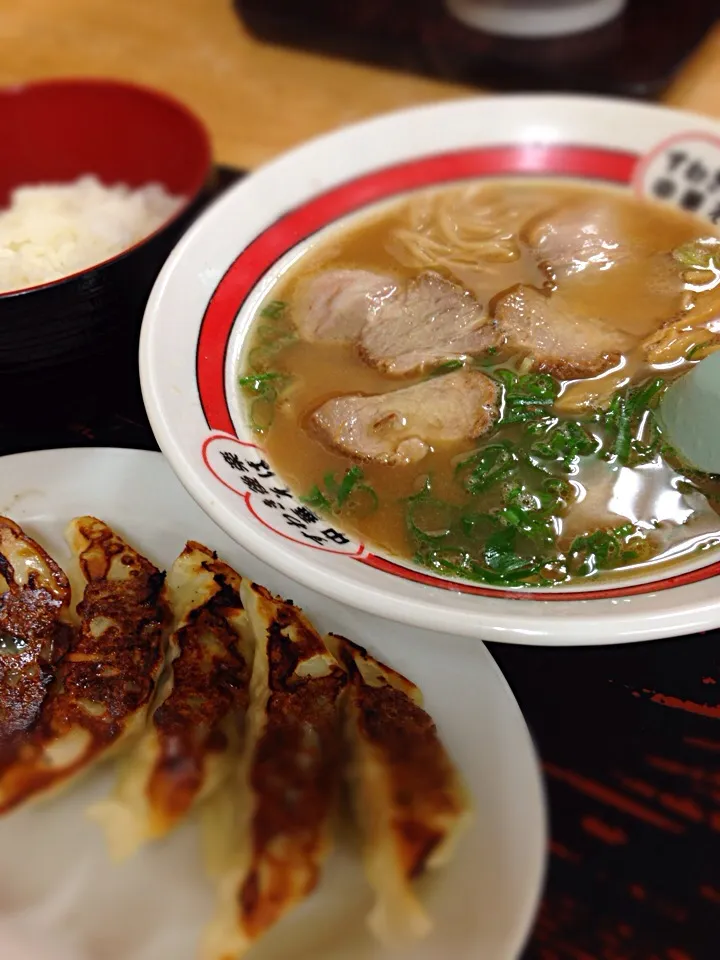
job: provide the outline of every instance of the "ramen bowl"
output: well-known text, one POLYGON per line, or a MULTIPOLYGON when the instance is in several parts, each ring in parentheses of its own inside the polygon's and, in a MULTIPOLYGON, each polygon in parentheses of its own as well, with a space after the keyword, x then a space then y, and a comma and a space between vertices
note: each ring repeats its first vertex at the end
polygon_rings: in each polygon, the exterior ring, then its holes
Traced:
POLYGON ((469 581, 383 550, 343 526, 342 518, 318 509, 288 483, 287 458, 293 454, 293 438, 288 439, 280 463, 256 428, 238 384, 254 334, 254 317, 297 263, 386 205, 422 190, 471 181, 546 181, 610 187, 626 197, 654 199, 700 217, 711 234, 720 215, 720 127, 709 120, 663 108, 600 99, 547 96, 508 96, 465 100, 400 112, 344 129, 308 143, 265 166, 231 190, 196 222, 174 251, 159 276, 147 306, 141 339, 141 375, 146 406, 159 444, 181 481, 210 516, 250 553, 295 580, 341 602, 397 621, 483 639, 532 644, 606 644, 690 633, 720 625, 719 555, 711 538, 700 551, 679 555, 673 562, 614 572, 612 576, 582 576, 551 585, 542 582, 521 586, 469 581))

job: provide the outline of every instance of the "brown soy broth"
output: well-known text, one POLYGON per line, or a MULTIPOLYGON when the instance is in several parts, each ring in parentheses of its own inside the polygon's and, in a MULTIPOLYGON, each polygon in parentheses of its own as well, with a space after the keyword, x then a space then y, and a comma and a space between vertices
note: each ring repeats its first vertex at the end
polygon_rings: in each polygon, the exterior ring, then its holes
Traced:
MULTIPOLYGON (((309 343, 296 339, 273 355, 272 370, 291 375, 291 381, 277 402, 273 421, 261 440, 276 469, 298 495, 305 495, 329 473, 341 478, 353 461, 326 448, 307 427, 310 414, 325 401, 339 395, 385 393, 424 380, 427 375, 400 379, 383 375, 363 362, 353 344, 309 343)), ((522 246, 519 258, 507 263, 491 263, 461 279, 482 303, 517 283, 554 286, 575 311, 589 317, 600 317, 625 331, 644 337, 683 310, 682 290, 658 281, 658 262, 632 259, 606 270, 550 280, 530 248, 522 246)), ((420 462, 402 466, 362 462, 364 481, 372 486, 380 500, 376 512, 360 517, 342 515, 340 525, 359 539, 401 557, 411 557, 404 502, 431 476, 434 496, 460 505, 471 501, 455 479, 455 467, 462 455, 476 448, 476 442, 440 443, 420 462)), ((514 198, 528 198, 527 219, 568 203, 588 199, 614 205, 634 250, 664 253, 709 231, 708 226, 687 215, 610 188, 588 188, 554 182, 516 184, 489 186, 490 191, 512 191, 514 198)), ((271 298, 288 303, 290 320, 296 285, 318 270, 345 266, 391 273, 402 281, 423 271, 403 265, 388 252, 388 239, 404 217, 402 203, 338 231, 306 253, 272 292, 271 298)), ((716 514, 704 500, 684 514, 673 486, 678 475, 665 463, 659 471, 634 472, 645 493, 643 517, 654 520, 661 513, 655 561, 661 560, 665 548, 675 550, 720 528, 716 514), (674 524, 680 519, 683 531, 680 547, 674 524)), ((580 495, 563 522, 565 537, 623 522, 637 514, 638 490, 624 496, 612 491, 616 477, 607 465, 587 457, 571 479, 580 495)), ((655 371, 647 366, 638 345, 624 357, 621 370, 611 370, 595 380, 565 383, 558 409, 582 409, 583 397, 609 395, 630 378, 639 382, 655 371)), ((662 371, 664 377, 679 375, 688 365, 662 371)), ((474 497, 473 509, 482 510, 485 497, 474 497)), ((479 442, 491 442, 491 434, 479 442)))

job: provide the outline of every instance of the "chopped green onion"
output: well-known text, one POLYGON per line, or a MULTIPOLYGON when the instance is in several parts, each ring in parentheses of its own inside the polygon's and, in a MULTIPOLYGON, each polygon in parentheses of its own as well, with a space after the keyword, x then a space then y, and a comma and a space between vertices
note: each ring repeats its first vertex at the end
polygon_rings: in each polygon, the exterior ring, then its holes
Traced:
POLYGON ((521 557, 516 551, 517 530, 511 527, 506 527, 497 530, 487 538, 484 549, 485 561, 490 569, 508 578, 513 578, 519 575, 527 575, 530 570, 536 571, 540 562, 535 558, 521 557))
POLYGON ((359 466, 353 464, 338 481, 332 472, 327 473, 323 479, 324 492, 316 483, 305 496, 300 498, 303 502, 320 510, 336 513, 368 514, 375 511, 379 505, 379 499, 374 489, 369 484, 362 482, 365 475, 359 466))
POLYGON ((589 456, 597 452, 601 445, 600 440, 578 421, 561 421, 547 431, 544 440, 534 442, 530 448, 530 453, 540 459, 561 461, 564 471, 570 472, 581 457, 589 456))
POLYGON ((464 362, 459 359, 451 359, 444 362, 433 369, 430 376, 438 376, 464 367, 464 362))
POLYGON ((287 308, 287 302, 279 300, 272 300, 262 307, 260 314, 261 317, 275 320, 281 317, 287 308))
POLYGON ((271 399, 265 396, 260 396, 252 402, 249 409, 249 423, 252 430, 257 433, 264 433, 270 428, 274 420, 275 411, 274 406, 274 398, 271 399))
MULTIPOLYGON (((545 566, 542 560, 526 559, 516 562, 509 559, 505 565, 501 564, 501 569, 496 570, 479 562, 467 551, 456 548, 430 548, 418 550, 414 558, 416 562, 436 571, 441 574, 495 586, 521 586, 526 585, 539 575, 545 566)), ((541 577, 540 583, 544 583, 541 577)))
POLYGON ((614 436, 614 440, 607 452, 623 465, 632 465, 650 460, 657 455, 661 432, 652 413, 667 385, 666 381, 659 377, 641 386, 629 389, 614 396, 604 418, 605 424, 614 436), (651 432, 651 440, 649 444, 643 442, 643 436, 647 429, 651 432))
POLYGON ((241 387, 248 387, 255 392, 260 392, 262 385, 270 381, 280 380, 287 377, 287 375, 274 372, 262 372, 264 373, 250 374, 239 378, 238 382, 241 387))
POLYGON ((598 571, 616 568, 638 559, 638 552, 626 548, 644 540, 633 523, 628 523, 609 530, 599 530, 575 538, 570 545, 567 554, 567 571, 572 574, 586 576, 598 571))
POLYGON ((257 373, 251 373, 238 378, 238 385, 243 392, 254 398, 250 404, 248 411, 248 421, 251 428, 256 433, 263 434, 272 426, 275 414, 274 405, 279 395, 291 380, 290 375, 283 373, 266 371, 257 373))
POLYGON ((714 264, 720 267, 720 239, 707 237, 688 242, 671 251, 673 258, 686 267, 702 270, 710 270, 714 264))
POLYGON ((692 360, 696 353, 697 353, 703 349, 717 344, 717 340, 709 339, 696 344, 691 347, 686 354, 686 360, 692 360))
POLYGON ((364 475, 362 470, 359 466, 355 465, 347 470, 338 487, 336 497, 338 507, 342 507, 357 484, 362 480, 364 475))
POLYGON ((247 358, 247 368, 252 371, 264 372, 273 354, 273 351, 264 346, 258 346, 252 348, 249 352, 247 358))
POLYGON ((331 502, 320 489, 318 485, 314 485, 306 495, 299 498, 303 503, 321 510, 331 510, 331 502))
POLYGON ((434 497, 431 490, 431 481, 427 478, 423 489, 407 499, 406 523, 411 536, 418 542, 432 542, 441 540, 449 534, 455 521, 457 513, 457 508, 450 504, 434 497))
POLYGON ((503 386, 502 407, 502 414, 497 426, 534 421, 545 417, 559 395, 559 384, 549 375, 541 373, 518 375, 515 371, 503 368, 493 370, 492 376, 503 386))
POLYGON ((456 477, 460 476, 466 490, 473 495, 488 489, 510 474, 517 468, 518 458, 511 443, 507 441, 487 445, 458 463, 455 468, 456 477))

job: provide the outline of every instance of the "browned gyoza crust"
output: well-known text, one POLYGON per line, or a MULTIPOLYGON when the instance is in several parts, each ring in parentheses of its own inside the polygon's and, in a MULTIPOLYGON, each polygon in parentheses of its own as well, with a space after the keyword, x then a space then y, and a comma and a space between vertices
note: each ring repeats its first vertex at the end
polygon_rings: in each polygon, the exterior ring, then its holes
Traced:
POLYGON ((174 635, 179 653, 173 663, 173 684, 171 693, 154 713, 153 723, 157 736, 159 753, 147 786, 151 806, 169 820, 177 820, 190 808, 203 784, 208 755, 225 751, 228 745, 227 737, 220 726, 231 714, 241 723, 247 709, 251 665, 240 650, 238 636, 227 620, 243 609, 238 591, 241 578, 204 546, 190 541, 184 552, 206 555, 201 567, 214 576, 217 592, 202 606, 193 611, 188 622, 174 635))
POLYGON ((73 522, 74 537, 80 548, 78 558, 87 586, 78 610, 81 625, 73 635, 69 648, 57 667, 55 679, 44 702, 35 726, 21 745, 0 758, 0 812, 7 811, 37 793, 60 785, 105 753, 112 745, 134 732, 134 726, 147 712, 164 659, 165 629, 168 615, 163 592, 164 574, 127 544, 103 523, 89 516, 73 522), (62 747, 63 759, 48 763, 47 759, 62 747))
POLYGON ((375 894, 375 904, 367 920, 377 937, 387 945, 398 945, 426 936, 433 926, 411 882, 426 869, 440 866, 447 861, 469 817, 469 799, 457 771, 441 741, 433 720, 422 707, 422 694, 411 681, 371 656, 365 649, 333 633, 325 639, 328 646, 348 672, 348 682, 343 698, 349 782, 356 816, 363 833, 363 856, 367 878, 375 894))
POLYGON ((20 526, 8 518, 0 517, 0 576, 8 588, 0 597, 0 674, 0 745, 27 731, 36 720, 52 676, 53 663, 63 654, 69 641, 69 626, 61 620, 70 604, 70 585, 64 573, 39 544, 26 535, 20 526))
POLYGON ((445 833, 430 826, 431 817, 425 819, 428 813, 455 811, 454 799, 448 796, 448 758, 438 738, 435 724, 425 711, 400 691, 389 686, 376 688, 357 682, 350 693, 359 715, 361 735, 382 750, 393 773, 394 798, 400 811, 405 799, 424 797, 423 817, 416 817, 409 802, 406 816, 399 816, 394 822, 405 872, 408 877, 415 877, 421 874, 431 853, 442 840, 445 833))
POLYGON ((240 892, 241 909, 245 927, 254 938, 275 922, 293 888, 283 870, 274 870, 272 886, 259 896, 258 875, 261 859, 266 858, 273 839, 282 836, 289 839, 305 869, 312 863, 299 897, 307 895, 316 885, 319 873, 321 849, 325 842, 325 826, 337 792, 340 740, 337 710, 338 697, 346 680, 339 668, 322 677, 302 677, 302 663, 327 654, 323 643, 299 610, 290 604, 275 604, 273 596, 264 588, 254 583, 252 587, 265 611, 270 625, 267 633, 268 683, 270 694, 265 710, 266 726, 256 749, 250 777, 251 787, 257 797, 256 810, 252 826, 252 864, 240 892), (294 628, 294 642, 288 641, 286 632, 294 628), (306 765, 297 761, 302 755, 309 757, 306 765), (313 744, 308 744, 308 731, 312 731, 313 744))
POLYGON ((218 912, 207 932, 201 957, 205 960, 237 960, 268 929, 315 888, 329 845, 332 819, 340 780, 342 741, 337 707, 347 677, 301 610, 273 596, 261 586, 244 582, 240 593, 254 631, 256 643, 243 758, 234 792, 238 821, 232 852, 221 878, 218 912))
POLYGON ((335 651, 348 671, 349 679, 345 696, 355 718, 362 738, 382 755, 389 780, 394 808, 393 824, 396 835, 396 843, 406 876, 411 879, 422 873, 432 853, 445 836, 446 831, 433 825, 449 816, 459 815, 463 805, 457 793, 456 771, 439 737, 435 723, 414 697, 420 697, 416 687, 395 671, 375 660, 361 647, 342 637, 331 635, 335 651), (362 661, 377 666, 389 681, 372 684, 365 681, 358 666, 362 661))

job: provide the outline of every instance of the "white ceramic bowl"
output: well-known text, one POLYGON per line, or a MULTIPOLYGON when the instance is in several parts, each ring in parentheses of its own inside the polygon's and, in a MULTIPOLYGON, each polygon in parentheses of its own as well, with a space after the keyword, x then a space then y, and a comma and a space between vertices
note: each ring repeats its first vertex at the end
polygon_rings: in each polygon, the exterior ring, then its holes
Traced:
POLYGON ((693 206, 700 215, 720 218, 720 190, 712 191, 713 180, 720 184, 720 126, 706 119, 662 108, 610 100, 547 96, 509 96, 471 99, 403 111, 340 130, 295 149, 248 177, 214 204, 180 242, 159 276, 146 310, 141 347, 141 371, 145 401, 158 442, 183 484, 218 524, 256 556, 301 583, 338 600, 396 621, 494 640, 541 644, 594 644, 647 639, 692 632, 720 625, 717 554, 704 553, 666 571, 623 581, 539 590, 504 590, 437 578, 333 532, 328 522, 309 523, 249 431, 235 386, 239 358, 253 312, 281 274, 327 230, 378 203, 415 188, 476 177, 543 175, 607 182, 647 195, 661 192, 668 201, 693 206))

